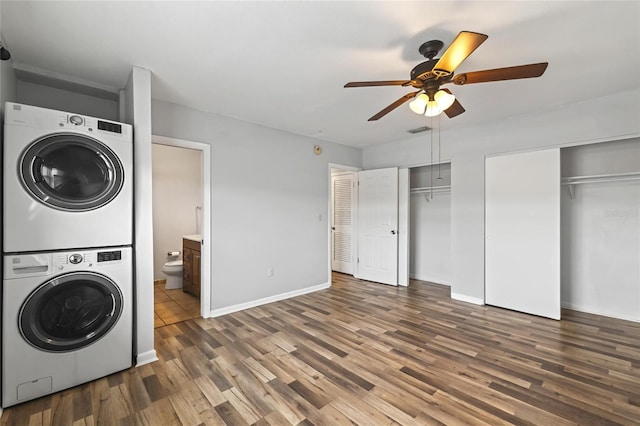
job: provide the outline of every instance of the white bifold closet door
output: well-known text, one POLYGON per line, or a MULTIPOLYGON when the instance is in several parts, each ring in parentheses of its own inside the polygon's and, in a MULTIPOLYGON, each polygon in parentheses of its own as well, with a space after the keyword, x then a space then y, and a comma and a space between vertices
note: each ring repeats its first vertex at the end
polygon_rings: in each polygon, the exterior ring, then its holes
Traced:
POLYGON ((560 319, 560 149, 548 150, 490 157, 485 160, 485 298, 487 304, 550 318, 560 319))
POLYGON ((353 208, 355 188, 355 172, 349 172, 331 176, 331 186, 332 206, 331 210, 332 248, 332 270, 347 274, 353 274, 354 256, 353 251, 354 225, 353 208))
MULTIPOLYGON (((398 168, 389 168, 384 169, 370 170, 358 172, 359 177, 358 208, 358 259, 358 278, 398 286, 398 168)), ((408 186, 408 173, 406 173, 407 179, 408 186)))

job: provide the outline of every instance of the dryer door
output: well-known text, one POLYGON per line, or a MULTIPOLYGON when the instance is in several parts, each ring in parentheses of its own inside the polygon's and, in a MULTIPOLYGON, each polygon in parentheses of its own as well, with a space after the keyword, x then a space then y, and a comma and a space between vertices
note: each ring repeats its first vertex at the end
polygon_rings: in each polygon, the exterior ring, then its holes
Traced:
POLYGON ((22 181, 29 193, 39 201, 54 208, 67 211, 84 211, 96 209, 108 203, 117 196, 123 186, 124 176, 123 166, 114 152, 98 140, 83 135, 64 133, 57 133, 40 138, 31 144, 25 151, 19 165, 19 172, 22 181))
POLYGON ((54 352, 63 352, 70 351, 90 345, 108 333, 117 322, 123 310, 123 298, 118 286, 106 276, 89 272, 77 272, 58 276, 44 283, 31 293, 20 309, 18 321, 21 334, 30 344, 43 350, 54 352))

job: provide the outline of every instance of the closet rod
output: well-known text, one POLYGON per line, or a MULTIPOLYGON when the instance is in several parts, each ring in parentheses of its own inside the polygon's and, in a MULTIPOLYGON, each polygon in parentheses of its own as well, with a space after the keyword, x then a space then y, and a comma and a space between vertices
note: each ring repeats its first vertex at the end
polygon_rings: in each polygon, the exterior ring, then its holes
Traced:
POLYGON ((568 177, 562 178, 562 185, 571 185, 593 183, 608 182, 627 181, 640 180, 640 172, 632 172, 630 173, 622 173, 614 174, 598 175, 582 176, 568 177))
POLYGON ((451 186, 450 185, 444 186, 445 185, 441 186, 427 187, 413 188, 409 190, 413 194, 429 193, 434 192, 432 193, 441 192, 446 192, 450 191, 451 186))
POLYGON ((571 199, 575 197, 574 190, 574 185, 608 182, 633 181, 640 180, 640 172, 633 172, 629 173, 608 174, 602 175, 579 176, 562 178, 561 181, 562 185, 567 186, 569 190, 569 194, 571 199))

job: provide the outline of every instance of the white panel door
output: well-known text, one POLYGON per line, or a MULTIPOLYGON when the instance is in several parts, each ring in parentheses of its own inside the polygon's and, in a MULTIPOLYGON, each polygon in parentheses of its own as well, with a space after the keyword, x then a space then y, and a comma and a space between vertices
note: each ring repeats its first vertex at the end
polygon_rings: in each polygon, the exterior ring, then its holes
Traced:
POLYGON ((331 192, 332 202, 331 206, 332 270, 335 271, 347 274, 353 274, 354 254, 352 249, 354 236, 353 233, 354 227, 353 206, 355 187, 355 172, 350 172, 333 175, 331 177, 331 192))
POLYGON ((485 236, 485 298, 487 304, 560 320, 560 149, 541 151, 523 153, 487 158, 485 176, 485 236))
POLYGON ((398 285, 398 168, 393 168, 363 171, 358 173, 359 182, 358 203, 358 278, 371 281, 394 285, 398 285))

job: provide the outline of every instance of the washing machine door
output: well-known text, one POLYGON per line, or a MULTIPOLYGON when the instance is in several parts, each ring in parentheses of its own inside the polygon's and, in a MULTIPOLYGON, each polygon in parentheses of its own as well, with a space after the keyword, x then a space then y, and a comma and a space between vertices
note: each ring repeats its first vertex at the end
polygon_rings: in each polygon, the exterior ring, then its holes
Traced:
POLYGON ((92 344, 108 333, 117 322, 122 312, 123 306, 122 294, 116 284, 106 276, 89 272, 77 272, 58 276, 44 283, 31 293, 20 309, 18 321, 21 334, 30 344, 45 351, 64 352, 75 350, 92 344))
POLYGON ((108 203, 116 197, 122 188, 124 180, 124 172, 122 164, 113 151, 100 141, 84 135, 65 133, 57 133, 37 139, 25 150, 19 165, 19 174, 26 189, 37 200, 53 208, 68 211, 84 211, 96 209, 108 203))

